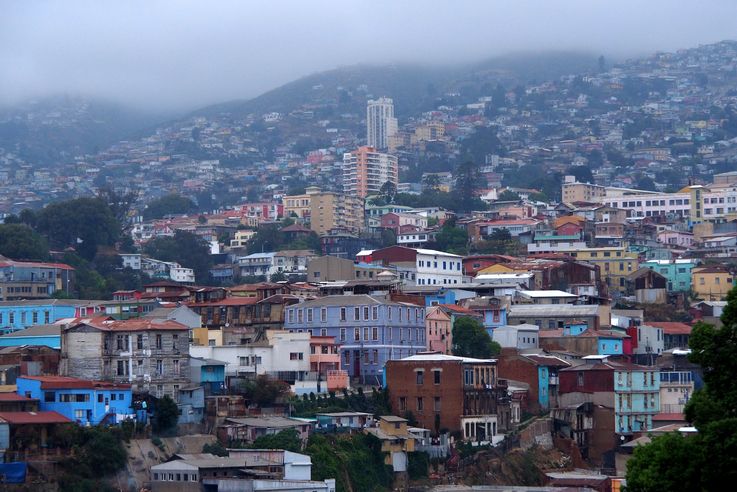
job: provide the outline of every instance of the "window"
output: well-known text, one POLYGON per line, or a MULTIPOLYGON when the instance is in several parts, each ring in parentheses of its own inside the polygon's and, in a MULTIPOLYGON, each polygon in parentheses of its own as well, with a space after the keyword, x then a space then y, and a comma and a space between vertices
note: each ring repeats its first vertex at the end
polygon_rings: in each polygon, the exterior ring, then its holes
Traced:
POLYGON ((15 320, 15 314, 12 310, 10 313, 9 311, 9 324, 12 325, 14 324, 15 320))
POLYGON ((423 399, 422 397, 417 397, 417 410, 418 412, 422 412, 424 408, 424 404, 423 399))
POLYGON ((363 330, 363 339, 366 341, 368 341, 369 337, 369 329, 368 327, 364 327, 363 330))
POLYGON ((433 372, 434 384, 439 385, 441 381, 441 371, 439 370, 434 370, 433 372))
POLYGON ((288 309, 288 321, 289 323, 293 323, 294 321, 294 309, 290 309, 289 311, 288 309))
POLYGON ((372 320, 378 320, 378 314, 379 310, 377 306, 373 306, 375 307, 372 307, 372 320))
POLYGON ((307 311, 307 321, 308 323, 312 323, 313 321, 313 309, 309 308, 305 311, 307 311))
POLYGON ((56 401, 55 392, 45 392, 44 395, 44 402, 54 402, 56 401))
POLYGON ((161 359, 157 360, 156 361, 156 373, 158 376, 162 376, 164 371, 163 370, 163 360, 159 360, 161 359))
POLYGON ((137 337, 137 349, 139 350, 143 350, 144 348, 143 336, 142 334, 138 334, 137 337))
POLYGON ((354 328, 354 341, 360 341, 360 329, 358 328, 354 328))
POLYGON ((327 320, 327 309, 322 307, 320 317, 321 315, 321 322, 326 322, 327 320))
POLYGON ((387 307, 387 318, 390 322, 392 319, 392 311, 393 311, 391 307, 387 307))
POLYGON ((421 385, 424 384, 424 372, 423 370, 420 370, 416 371, 416 383, 417 385, 421 385))
POLYGON ((180 373, 180 360, 176 359, 175 358, 172 362, 173 366, 173 372, 175 375, 179 375, 180 373))
POLYGON ((400 397, 399 400, 399 406, 400 411, 406 411, 407 407, 406 397, 400 397))
POLYGON ((368 320, 369 318, 369 307, 367 306, 363 308, 363 318, 364 320, 368 320))
POLYGON ((434 397, 434 411, 436 412, 440 412, 441 410, 441 401, 440 397, 434 397))
POLYGON ((117 342, 116 346, 117 350, 123 350, 125 349, 124 342, 125 338, 124 335, 117 335, 117 342))
POLYGON ((302 309, 298 309, 297 312, 297 319, 298 323, 302 323, 303 321, 303 311, 302 309))
POLYGON ((386 331, 386 337, 387 341, 391 341, 392 339, 393 328, 392 327, 388 327, 386 331))
POLYGON ((372 339, 373 341, 377 341, 378 339, 378 327, 374 327, 370 330, 372 330, 372 339))
POLYGON ((346 308, 340 308, 340 321, 346 321, 346 308))
POLYGON ((303 353, 301 352, 294 352, 290 353, 290 360, 303 360, 303 353))
POLYGON ((346 330, 345 328, 341 328, 340 331, 340 341, 345 341, 346 339, 346 330))
POLYGON ((162 340, 162 336, 161 334, 157 334, 156 336, 155 343, 156 349, 161 350, 163 346, 162 340))
POLYGON ((82 409, 77 409, 79 410, 75 410, 75 419, 78 420, 84 420, 85 418, 86 411, 82 409))
POLYGON ((359 321, 360 319, 360 307, 355 307, 354 310, 354 319, 355 321, 359 321))
POLYGON ((117 375, 120 376, 124 376, 128 374, 128 367, 125 361, 119 360, 121 361, 117 361, 117 375))
POLYGON ((38 322, 38 312, 34 311, 32 314, 32 322, 33 324, 37 324, 38 322))
POLYGON ((378 349, 373 349, 372 354, 372 361, 371 363, 375 365, 378 364, 379 358, 378 353, 378 349))

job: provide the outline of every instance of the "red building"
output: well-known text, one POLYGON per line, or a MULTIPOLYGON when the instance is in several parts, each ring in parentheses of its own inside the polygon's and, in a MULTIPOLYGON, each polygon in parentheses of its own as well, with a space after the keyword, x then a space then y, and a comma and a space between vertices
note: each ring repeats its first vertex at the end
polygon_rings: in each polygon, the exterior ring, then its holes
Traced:
POLYGON ((445 431, 460 432, 464 439, 479 441, 492 441, 510 425, 511 415, 506 382, 497 378, 496 360, 466 358, 428 352, 397 360, 388 361, 385 368, 387 385, 393 410, 401 415, 410 413, 416 418, 418 425, 437 434, 445 431))

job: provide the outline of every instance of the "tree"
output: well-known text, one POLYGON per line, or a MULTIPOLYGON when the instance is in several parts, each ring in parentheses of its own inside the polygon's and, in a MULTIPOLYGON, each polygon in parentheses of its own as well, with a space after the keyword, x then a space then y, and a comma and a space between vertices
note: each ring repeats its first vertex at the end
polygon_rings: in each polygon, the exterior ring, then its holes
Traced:
POLYGON ((480 186, 480 174, 476 165, 471 160, 466 160, 457 166, 455 171, 456 191, 456 197, 458 204, 460 210, 466 212, 471 211, 473 207, 473 199, 476 198, 476 193, 480 186))
POLYGON ((112 211, 104 201, 99 198, 81 198, 49 204, 36 214, 36 231, 46 236, 52 248, 63 249, 72 246, 84 259, 91 260, 96 255, 98 245, 113 246, 120 236, 120 225, 112 211))
POLYGON ((520 200, 520 196, 516 193, 509 190, 504 190, 503 192, 499 194, 497 200, 500 201, 518 201, 520 200))
POLYGON ((387 181, 380 187, 379 194, 387 204, 393 203, 397 192, 397 188, 395 184, 391 181, 387 181))
POLYGON ((679 436, 661 437, 636 452, 628 464, 627 475, 628 491, 673 490, 720 490, 723 484, 737 480, 737 289, 733 289, 728 295, 721 319, 723 327, 718 328, 702 322, 696 324, 692 331, 689 343, 691 351, 690 360, 702 367, 704 387, 694 392, 685 409, 686 419, 698 429, 698 434, 683 439, 679 436))
POLYGON ((196 205, 192 200, 175 193, 173 193, 152 201, 147 205, 143 212, 144 219, 149 220, 151 219, 162 218, 167 215, 186 214, 196 211, 196 205))
POLYGON ((422 184, 425 189, 429 191, 438 191, 441 183, 438 175, 433 173, 428 173, 423 176, 422 180, 422 184))
POLYGON ((244 392, 247 398, 252 402, 262 406, 268 406, 272 405, 278 400, 288 395, 290 391, 290 387, 286 382, 270 378, 269 376, 263 375, 259 375, 255 381, 251 381, 245 384, 244 388, 244 392))
POLYGON ((456 254, 467 254, 468 234, 466 230, 455 226, 455 220, 450 220, 445 223, 440 231, 436 235, 434 240, 431 245, 431 248, 456 254))
POLYGON ((156 401, 155 411, 154 428, 155 431, 160 434, 167 433, 176 427, 179 415, 179 411, 176 403, 172 398, 166 395, 156 401))
POLYGON ((300 439, 299 434, 295 429, 286 429, 274 434, 261 436, 255 439, 251 447, 253 449, 282 449, 294 452, 300 452, 302 447, 302 443, 300 439))
POLYGON ((467 317, 461 317, 456 320, 453 326, 452 332, 453 340, 453 354, 457 356, 480 358, 481 359, 488 359, 500 353, 501 348, 498 343, 493 341, 482 324, 473 318, 467 317))
POLYGON ((158 237, 151 240, 142 248, 146 254, 159 260, 179 263, 186 268, 193 268, 197 282, 206 283, 209 278, 209 270, 213 263, 207 243, 200 237, 193 233, 177 229, 173 237, 158 237))
POLYGON ((132 205, 138 196, 137 192, 118 193, 114 188, 109 185, 104 185, 98 189, 97 197, 106 203, 118 222, 123 226, 127 223, 130 210, 132 205))
POLYGON ((49 250, 47 241, 29 227, 23 224, 0 224, 0 255, 13 259, 20 260, 46 260, 48 257, 49 250))

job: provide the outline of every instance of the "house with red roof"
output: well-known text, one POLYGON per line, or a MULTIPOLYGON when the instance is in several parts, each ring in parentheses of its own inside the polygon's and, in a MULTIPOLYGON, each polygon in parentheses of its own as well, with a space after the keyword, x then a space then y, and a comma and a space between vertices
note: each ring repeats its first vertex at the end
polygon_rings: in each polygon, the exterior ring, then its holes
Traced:
POLYGON ((17 379, 17 396, 37 401, 41 411, 48 411, 57 412, 70 420, 82 425, 115 424, 129 418, 134 418, 135 414, 132 408, 132 396, 131 385, 101 381, 93 381, 61 376, 22 376, 17 379))

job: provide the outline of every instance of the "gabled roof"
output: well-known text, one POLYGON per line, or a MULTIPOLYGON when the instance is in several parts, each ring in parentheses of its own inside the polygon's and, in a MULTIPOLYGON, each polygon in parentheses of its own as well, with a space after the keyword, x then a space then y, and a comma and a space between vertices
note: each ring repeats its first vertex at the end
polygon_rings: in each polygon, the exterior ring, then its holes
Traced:
POLYGON ((677 322, 649 321, 642 324, 644 325, 662 329, 664 334, 671 335, 690 335, 692 330, 691 326, 685 323, 677 322))
POLYGON ((4 421, 12 425, 29 425, 52 424, 72 423, 72 420, 54 411, 36 411, 24 412, 0 412, 0 421, 4 421))
POLYGON ((93 318, 91 319, 82 319, 68 325, 65 331, 81 325, 89 326, 102 331, 109 331, 113 332, 118 331, 122 332, 127 331, 177 331, 188 330, 188 326, 172 320, 160 320, 140 318, 125 320, 116 320, 101 318, 93 318))
POLYGON ((60 326, 55 324, 44 324, 42 325, 35 325, 25 329, 19 330, 0 336, 0 338, 6 338, 36 337, 55 336, 60 336, 61 330, 60 326))

